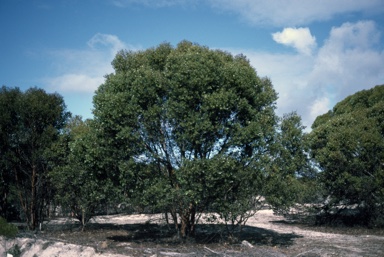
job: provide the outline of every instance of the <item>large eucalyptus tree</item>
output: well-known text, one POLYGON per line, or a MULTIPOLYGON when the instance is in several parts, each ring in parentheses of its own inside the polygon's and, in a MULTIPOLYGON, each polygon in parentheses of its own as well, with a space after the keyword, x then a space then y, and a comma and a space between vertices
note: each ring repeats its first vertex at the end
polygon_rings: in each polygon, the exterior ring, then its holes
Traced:
POLYGON ((253 207, 255 196, 263 194, 269 164, 273 161, 271 146, 276 141, 275 134, 278 119, 275 114, 275 103, 277 96, 269 79, 259 77, 244 55, 234 56, 228 53, 184 41, 174 47, 166 43, 147 50, 134 52, 122 51, 117 54, 113 62, 114 73, 106 76, 106 82, 99 87, 94 98, 94 112, 99 138, 110 150, 109 154, 115 159, 116 171, 122 173, 130 184, 126 184, 127 196, 165 212, 170 213, 176 226, 184 237, 193 234, 198 213, 214 209, 227 221, 233 221, 253 207))

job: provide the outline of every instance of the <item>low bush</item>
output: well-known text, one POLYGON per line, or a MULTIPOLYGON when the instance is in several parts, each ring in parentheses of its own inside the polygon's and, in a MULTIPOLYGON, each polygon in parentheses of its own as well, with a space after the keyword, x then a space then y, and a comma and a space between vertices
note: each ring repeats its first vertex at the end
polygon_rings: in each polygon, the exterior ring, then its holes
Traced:
POLYGON ((4 218, 0 217, 0 236, 4 236, 7 238, 12 238, 16 237, 17 233, 18 233, 18 229, 15 225, 11 224, 8 223, 4 218))
POLYGON ((21 255, 21 249, 18 244, 15 244, 14 246, 7 251, 7 253, 12 255, 14 257, 20 257, 21 255))

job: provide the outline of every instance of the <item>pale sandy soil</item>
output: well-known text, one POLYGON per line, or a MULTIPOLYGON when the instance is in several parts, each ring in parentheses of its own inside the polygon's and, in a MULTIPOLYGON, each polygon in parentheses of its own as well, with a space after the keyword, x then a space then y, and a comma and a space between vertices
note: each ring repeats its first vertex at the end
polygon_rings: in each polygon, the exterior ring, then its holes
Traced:
POLYGON ((268 229, 280 233, 289 233, 300 236, 294 240, 294 244, 289 247, 291 254, 294 253, 298 256, 319 256, 384 256, 384 237, 366 234, 358 235, 351 235, 328 233, 319 232, 311 230, 303 229, 293 225, 287 225, 277 222, 270 222, 284 220, 283 217, 273 215, 270 210, 261 210, 254 218, 250 219, 247 225, 268 229))
POLYGON ((144 240, 139 241, 129 240, 130 229, 143 229, 143 227, 135 226, 139 224, 158 224, 162 222, 161 215, 118 215, 98 216, 91 222, 103 227, 83 233, 77 230, 51 233, 48 228, 56 225, 72 223, 67 219, 59 219, 52 221, 45 227, 47 231, 43 231, 37 234, 6 241, 2 239, 0 243, 0 257, 5 256, 5 246, 8 250, 12 245, 17 244, 21 247, 23 257, 91 257, 156 256, 305 256, 309 257, 320 256, 384 256, 384 236, 376 236, 367 234, 351 235, 319 232, 287 224, 282 216, 273 215, 272 210, 261 210, 252 218, 248 222, 244 232, 251 236, 247 238, 251 245, 239 244, 233 246, 225 244, 197 244, 189 243, 180 245, 160 243, 153 239, 148 243, 144 240), (85 244, 82 238, 89 241, 85 244))

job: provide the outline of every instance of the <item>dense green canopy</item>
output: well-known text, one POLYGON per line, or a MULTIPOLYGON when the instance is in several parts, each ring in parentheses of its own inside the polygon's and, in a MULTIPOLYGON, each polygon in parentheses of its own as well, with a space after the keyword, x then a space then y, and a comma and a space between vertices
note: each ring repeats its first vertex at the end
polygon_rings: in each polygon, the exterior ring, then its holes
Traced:
POLYGON ((102 146, 98 144, 92 124, 92 120, 83 121, 81 117, 75 116, 68 121, 66 126, 63 130, 59 140, 51 147, 51 160, 53 168, 50 174, 50 178, 55 187, 57 204, 73 214, 81 223, 84 229, 87 222, 98 212, 107 210, 110 202, 116 202, 116 196, 121 190, 113 182, 113 177, 110 177, 107 171, 108 167, 104 167, 105 159, 102 146))
POLYGON ((168 44, 162 44, 155 48, 137 52, 119 52, 113 62, 115 73, 107 76, 104 84, 99 87, 94 98, 94 113, 99 132, 105 144, 109 145, 120 171, 126 173, 127 181, 136 180, 134 188, 127 189, 132 197, 139 197, 141 203, 147 203, 171 214, 176 224, 178 215, 181 219, 181 232, 183 237, 193 232, 197 212, 214 208, 220 211, 223 218, 231 220, 250 208, 251 198, 261 193, 267 170, 266 165, 271 159, 271 146, 275 139, 277 120, 274 112, 277 96, 270 81, 264 78, 259 78, 244 56, 234 56, 222 51, 214 50, 184 41, 174 48, 168 44))
POLYGON ((384 84, 368 90, 361 91, 348 97, 336 105, 333 110, 317 118, 312 127, 313 129, 310 136, 311 140, 312 154, 318 163, 321 170, 321 179, 330 197, 330 205, 352 205, 356 204, 364 217, 360 221, 375 224, 384 224, 384 220, 380 221, 384 207, 384 91, 384 84))
POLYGON ((69 115, 62 97, 57 94, 48 94, 44 90, 36 88, 31 88, 24 92, 21 91, 17 88, 10 88, 3 86, 0 90, 0 195, 0 215, 8 216, 9 206, 16 205, 14 202, 19 201, 20 211, 21 216, 26 220, 30 228, 34 229, 38 223, 44 216, 43 210, 48 203, 53 197, 47 176, 49 169, 48 160, 49 150, 51 146, 59 136, 60 130, 64 127, 66 120, 69 115), (13 203, 10 202, 12 198, 13 203))

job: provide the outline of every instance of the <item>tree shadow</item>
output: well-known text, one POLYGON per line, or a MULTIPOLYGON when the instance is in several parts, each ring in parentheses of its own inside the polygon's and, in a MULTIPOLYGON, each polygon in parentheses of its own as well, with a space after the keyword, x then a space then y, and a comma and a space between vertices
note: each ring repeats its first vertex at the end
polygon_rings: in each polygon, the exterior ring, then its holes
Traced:
POLYGON ((234 244, 241 243, 244 239, 254 245, 281 246, 287 247, 293 244, 295 239, 303 237, 292 233, 278 233, 272 230, 249 226, 244 226, 241 232, 237 232, 229 236, 224 225, 216 224, 198 224, 196 227, 196 233, 194 237, 189 239, 186 241, 180 240, 175 229, 171 226, 156 224, 127 224, 123 225, 109 224, 93 224, 87 229, 116 230, 123 230, 127 233, 124 235, 111 235, 106 238, 117 243, 130 243, 134 242, 139 244, 147 242, 152 242, 158 244, 166 244, 170 245, 186 243, 193 243, 206 245, 227 242, 234 244))
POLYGON ((263 245, 276 246, 283 247, 281 246, 287 247, 293 245, 295 239, 304 237, 293 233, 279 233, 275 231, 267 229, 250 226, 245 226, 241 234, 241 240, 246 240, 251 243, 257 245, 263 245))

